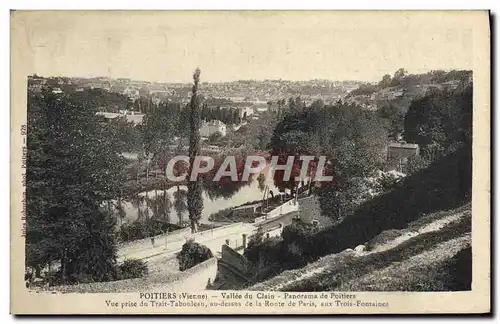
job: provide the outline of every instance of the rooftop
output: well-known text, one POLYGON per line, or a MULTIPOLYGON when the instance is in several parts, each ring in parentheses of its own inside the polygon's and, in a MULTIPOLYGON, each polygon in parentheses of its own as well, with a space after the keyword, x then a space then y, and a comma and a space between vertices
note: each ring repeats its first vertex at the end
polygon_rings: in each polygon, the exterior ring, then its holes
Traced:
POLYGON ((389 147, 400 148, 412 148, 416 149, 420 146, 418 144, 408 143, 391 143, 390 142, 389 147))

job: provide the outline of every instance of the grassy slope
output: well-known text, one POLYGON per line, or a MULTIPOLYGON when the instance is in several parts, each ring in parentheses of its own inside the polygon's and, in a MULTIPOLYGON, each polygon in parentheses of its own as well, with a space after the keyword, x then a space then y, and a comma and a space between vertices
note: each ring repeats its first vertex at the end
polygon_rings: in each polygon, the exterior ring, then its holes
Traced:
POLYGON ((441 159, 427 168, 408 177, 396 188, 386 194, 379 196, 364 204, 352 214, 348 216, 337 226, 326 229, 317 235, 315 245, 319 247, 318 257, 334 253, 363 244, 388 229, 404 229, 411 223, 421 218, 427 214, 459 207, 470 201, 472 170, 472 160, 470 146, 441 159))
POLYGON ((373 251, 360 254, 348 249, 336 254, 329 255, 303 268, 285 272, 267 281, 254 286, 251 290, 314 291, 329 291, 333 290, 348 291, 391 290, 448 290, 471 289, 467 285, 467 273, 471 272, 456 266, 467 264, 468 259, 466 250, 470 245, 470 235, 471 223, 470 203, 462 207, 450 211, 431 214, 411 224, 405 229, 399 231, 397 237, 388 239, 385 232, 373 240, 379 243, 373 243, 373 251), (453 269, 461 273, 453 273, 449 269, 453 269), (458 254, 457 260, 452 258, 458 254), (394 241, 400 244, 391 244, 394 241), (428 228, 425 232, 421 230, 428 228))
MULTIPOLYGON (((470 279, 465 278, 456 280, 450 270, 455 269, 452 266, 455 257, 459 258, 459 254, 465 256, 470 248, 470 235, 466 234, 438 244, 426 251, 411 257, 401 262, 397 262, 383 269, 374 271, 363 276, 346 282, 339 286, 337 290, 346 291, 433 291, 466 290, 470 290, 470 279), (456 284, 452 282, 457 281, 456 284)), ((471 265, 471 258, 467 260, 471 265)))

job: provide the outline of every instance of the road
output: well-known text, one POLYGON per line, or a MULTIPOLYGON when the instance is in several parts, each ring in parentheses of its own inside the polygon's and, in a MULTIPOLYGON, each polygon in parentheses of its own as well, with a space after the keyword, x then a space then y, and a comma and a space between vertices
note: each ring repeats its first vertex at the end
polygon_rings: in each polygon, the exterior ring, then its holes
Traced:
POLYGON ((284 227, 285 227, 292 224, 293 218, 298 215, 298 212, 292 212, 276 218, 257 224, 263 228, 263 230, 268 230, 277 226, 281 223, 282 223, 284 227))
POLYGON ((242 223, 239 225, 233 225, 205 231, 194 234, 184 232, 180 233, 172 232, 171 234, 158 237, 155 240, 155 246, 152 245, 150 240, 141 240, 140 244, 135 244, 132 246, 125 246, 120 249, 118 253, 118 261, 121 262, 127 259, 136 259, 153 260, 157 257, 163 258, 173 256, 182 249, 183 244, 190 239, 194 239, 197 243, 205 245, 211 249, 214 254, 220 252, 222 245, 224 245, 228 239, 232 248, 242 244, 242 234, 249 236, 257 229, 254 224, 242 223))
POLYGON ((292 224, 292 219, 297 213, 293 212, 258 224, 248 223, 240 223, 240 225, 233 224, 229 226, 222 227, 215 229, 192 234, 186 231, 177 231, 173 232, 168 235, 156 236, 155 243, 153 247, 150 239, 142 240, 120 247, 118 254, 118 261, 121 262, 127 259, 141 259, 153 262, 158 259, 162 259, 174 257, 177 252, 181 251, 183 244, 189 239, 193 239, 198 243, 207 246, 215 254, 220 253, 222 245, 226 244, 226 240, 229 240, 231 247, 242 246, 242 234, 246 234, 248 239, 259 227, 268 230, 277 226, 281 223, 285 226, 292 224))

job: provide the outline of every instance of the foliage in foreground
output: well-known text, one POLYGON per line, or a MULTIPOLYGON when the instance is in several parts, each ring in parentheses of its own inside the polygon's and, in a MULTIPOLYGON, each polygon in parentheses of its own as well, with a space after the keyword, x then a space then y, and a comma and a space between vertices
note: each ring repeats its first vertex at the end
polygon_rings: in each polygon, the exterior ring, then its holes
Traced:
POLYGON ((148 272, 149 272, 147 264, 144 261, 136 259, 128 259, 118 266, 117 280, 129 279, 142 277, 147 276, 148 272))
POLYGON ((57 96, 47 91, 36 95, 30 95, 28 99, 27 176, 26 187, 27 202, 26 265, 38 270, 53 262, 61 261, 61 282, 72 282, 82 280, 104 281, 112 279, 116 261, 116 251, 115 222, 102 207, 108 202, 118 196, 123 177, 124 160, 120 154, 123 150, 122 142, 113 134, 113 130, 107 123, 101 123, 96 113, 97 107, 87 104, 70 95, 57 96))

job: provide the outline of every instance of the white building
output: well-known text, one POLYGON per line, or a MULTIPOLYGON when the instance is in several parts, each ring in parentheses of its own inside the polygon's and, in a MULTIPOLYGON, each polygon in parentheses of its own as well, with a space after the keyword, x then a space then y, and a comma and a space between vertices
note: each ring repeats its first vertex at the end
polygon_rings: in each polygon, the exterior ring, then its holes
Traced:
POLYGON ((219 132, 222 136, 226 136, 227 131, 226 126, 225 124, 218 120, 212 120, 214 121, 207 122, 203 122, 203 123, 200 129, 200 135, 203 137, 208 137, 217 132, 219 132))
POLYGON ((237 108, 238 112, 238 115, 240 118, 249 117, 254 114, 254 112, 253 108, 249 107, 239 107, 237 108))
POLYGON ((144 116, 144 114, 137 113, 133 111, 120 110, 119 113, 107 112, 97 112, 96 114, 108 119, 113 119, 119 117, 124 117, 126 118, 127 122, 133 123, 134 125, 141 124, 144 116))

